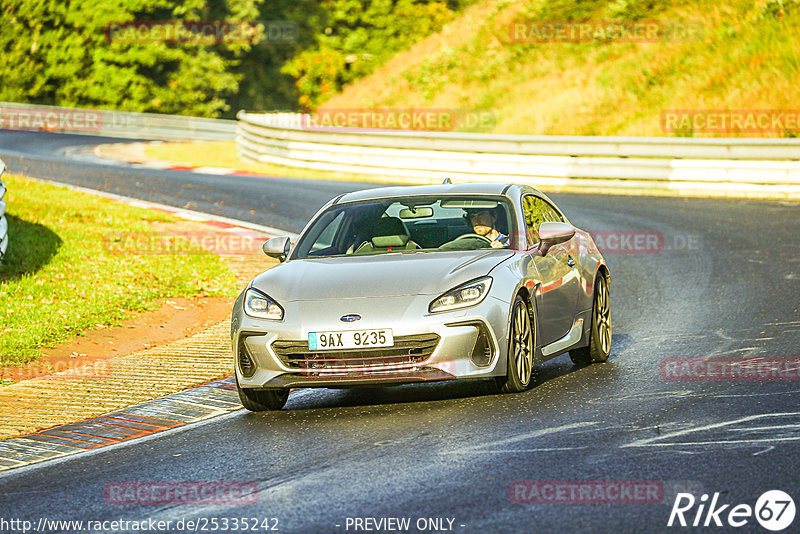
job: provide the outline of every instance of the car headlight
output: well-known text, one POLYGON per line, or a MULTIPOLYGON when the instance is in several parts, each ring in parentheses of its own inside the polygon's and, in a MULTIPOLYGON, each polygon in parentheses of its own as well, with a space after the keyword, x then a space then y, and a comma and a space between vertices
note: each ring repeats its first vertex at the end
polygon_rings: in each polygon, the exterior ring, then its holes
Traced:
POLYGON ((247 314, 253 317, 274 320, 283 320, 283 309, 273 300, 261 292, 253 288, 251 288, 246 291, 244 299, 244 309, 247 314))
POLYGON ((442 295, 430 303, 429 308, 429 313, 440 312, 463 308, 475 305, 483 301, 488 293, 492 282, 492 277, 486 277, 464 284, 442 295))

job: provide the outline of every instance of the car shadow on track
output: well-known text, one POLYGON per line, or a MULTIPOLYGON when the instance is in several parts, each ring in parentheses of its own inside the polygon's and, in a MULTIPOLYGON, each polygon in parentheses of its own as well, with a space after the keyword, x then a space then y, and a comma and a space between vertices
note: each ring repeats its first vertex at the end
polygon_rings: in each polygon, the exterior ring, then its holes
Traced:
MULTIPOLYGON (((461 380, 457 381, 377 387, 362 387, 346 389, 322 389, 315 393, 298 396, 290 395, 287 410, 296 411, 317 409, 414 403, 421 402, 444 401, 471 398, 489 397, 496 394, 488 380, 461 380)), ((534 368, 534 375, 530 386, 524 394, 535 390, 549 381, 580 371, 581 367, 572 364, 568 355, 565 354, 534 368)), ((615 334, 613 338, 613 350, 610 361, 633 343, 631 337, 626 334, 615 334)))

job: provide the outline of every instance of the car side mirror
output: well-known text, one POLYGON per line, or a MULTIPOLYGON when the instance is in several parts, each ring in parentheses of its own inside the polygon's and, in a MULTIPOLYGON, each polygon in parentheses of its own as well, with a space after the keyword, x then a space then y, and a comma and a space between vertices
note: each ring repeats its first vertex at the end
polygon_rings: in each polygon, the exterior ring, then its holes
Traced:
POLYGON ((281 262, 285 261, 288 256, 291 244, 289 236, 273 237, 262 244, 262 250, 267 256, 275 258, 281 262))
POLYGON ((538 231, 540 240, 540 249, 542 256, 546 255, 550 247, 567 241, 575 235, 576 228, 569 224, 560 222, 544 222, 540 224, 538 231))

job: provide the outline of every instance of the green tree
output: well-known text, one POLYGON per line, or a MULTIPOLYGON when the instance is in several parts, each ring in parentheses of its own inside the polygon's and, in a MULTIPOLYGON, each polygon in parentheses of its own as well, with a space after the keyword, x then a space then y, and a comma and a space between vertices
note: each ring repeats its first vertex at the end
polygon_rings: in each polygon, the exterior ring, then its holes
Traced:
POLYGON ((295 78, 301 107, 308 109, 314 108, 348 84, 368 74, 394 54, 439 29, 454 16, 456 11, 471 1, 465 0, 448 2, 432 0, 325 0, 321 2, 325 12, 325 24, 314 37, 315 45, 298 52, 283 68, 282 72, 295 78))
POLYGON ((316 0, 270 0, 260 5, 258 18, 268 26, 266 37, 245 54, 232 70, 241 80, 238 92, 228 100, 232 113, 241 108, 253 111, 267 111, 296 109, 299 96, 295 78, 282 71, 283 66, 295 55, 315 45, 315 36, 324 29, 328 18, 323 4, 316 0), (294 28, 294 34, 276 36, 270 31, 274 25, 280 28, 294 28))
POLYGON ((171 43, 157 40, 133 42, 113 38, 109 32, 112 25, 141 21, 179 20, 184 21, 255 21, 262 0, 187 0, 183 2, 162 0, 0 0, 0 50, 3 60, 0 64, 0 100, 134 111, 143 111, 214 117, 228 109, 226 99, 237 91, 240 76, 231 71, 240 57, 252 48, 253 42, 235 40, 212 43, 197 41, 171 43))

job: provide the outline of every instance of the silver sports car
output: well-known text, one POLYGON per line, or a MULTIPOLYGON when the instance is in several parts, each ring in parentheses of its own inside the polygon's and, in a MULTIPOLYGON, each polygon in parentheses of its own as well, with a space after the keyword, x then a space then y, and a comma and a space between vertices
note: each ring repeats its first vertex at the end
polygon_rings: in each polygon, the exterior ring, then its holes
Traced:
POLYGON ((289 237, 276 237, 263 244, 264 252, 282 262, 254 278, 234 303, 231 333, 239 395, 244 407, 253 411, 281 409, 286 403, 290 389, 310 387, 354 387, 458 379, 487 379, 497 391, 518 392, 530 386, 533 366, 568 351, 575 365, 608 360, 612 336, 608 267, 589 234, 572 226, 558 208, 542 193, 528 186, 496 184, 447 184, 432 186, 392 187, 355 192, 334 198, 316 214, 291 247, 289 237))

